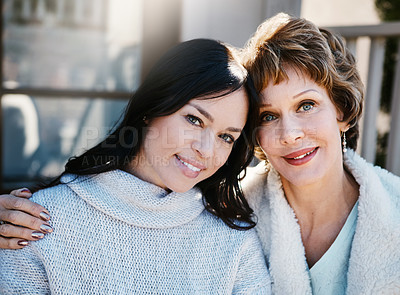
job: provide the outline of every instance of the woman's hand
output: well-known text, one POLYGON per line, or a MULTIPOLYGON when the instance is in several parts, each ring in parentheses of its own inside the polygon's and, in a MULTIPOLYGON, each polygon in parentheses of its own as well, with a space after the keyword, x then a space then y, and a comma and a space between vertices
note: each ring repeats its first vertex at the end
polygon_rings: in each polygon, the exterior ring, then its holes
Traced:
POLYGON ((24 189, 14 190, 8 195, 0 195, 0 248, 7 249, 19 249, 29 244, 29 241, 35 241, 44 237, 44 234, 52 232, 53 230, 49 224, 50 216, 48 211, 43 207, 28 200, 32 194, 28 189, 22 188, 24 189))

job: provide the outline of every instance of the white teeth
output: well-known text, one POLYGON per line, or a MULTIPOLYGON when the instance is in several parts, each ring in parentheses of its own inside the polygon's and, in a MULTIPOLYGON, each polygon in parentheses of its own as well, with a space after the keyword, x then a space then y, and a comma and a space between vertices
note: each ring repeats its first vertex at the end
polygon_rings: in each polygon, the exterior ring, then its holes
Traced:
POLYGON ((182 163, 190 169, 195 172, 198 172, 202 170, 190 164, 183 161, 179 158, 178 158, 181 162, 182 163))
POLYGON ((295 159, 297 159, 295 160, 300 159, 301 159, 315 151, 315 149, 313 149, 313 150, 305 154, 301 155, 297 157, 292 158, 295 159))

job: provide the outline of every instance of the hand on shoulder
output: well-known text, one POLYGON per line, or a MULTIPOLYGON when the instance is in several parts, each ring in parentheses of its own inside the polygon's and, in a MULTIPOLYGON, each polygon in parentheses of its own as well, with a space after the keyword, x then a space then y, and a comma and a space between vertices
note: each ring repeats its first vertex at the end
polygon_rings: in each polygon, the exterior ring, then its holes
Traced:
POLYGON ((9 194, 0 195, 0 248, 5 249, 20 249, 29 244, 29 241, 35 241, 43 238, 46 233, 52 232, 52 229, 48 222, 50 219, 50 214, 44 207, 29 200, 28 200, 32 195, 29 189, 23 188, 22 189, 14 190, 9 194))

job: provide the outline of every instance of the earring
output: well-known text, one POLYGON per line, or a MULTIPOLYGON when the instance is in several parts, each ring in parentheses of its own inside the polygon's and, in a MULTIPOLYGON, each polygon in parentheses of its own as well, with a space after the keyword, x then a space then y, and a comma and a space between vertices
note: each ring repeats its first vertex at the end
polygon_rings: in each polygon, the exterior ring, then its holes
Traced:
POLYGON ((147 120, 147 117, 145 116, 143 116, 142 120, 145 121, 147 120))
POLYGON ((347 151, 347 144, 346 139, 345 132, 343 132, 342 147, 343 153, 346 153, 347 151))

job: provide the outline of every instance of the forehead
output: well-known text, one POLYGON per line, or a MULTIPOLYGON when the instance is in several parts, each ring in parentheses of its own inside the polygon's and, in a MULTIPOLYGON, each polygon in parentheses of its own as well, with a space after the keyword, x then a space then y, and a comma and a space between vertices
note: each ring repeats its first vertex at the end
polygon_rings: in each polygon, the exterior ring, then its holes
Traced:
POLYGON ((240 89, 233 92, 220 97, 215 98, 203 97, 193 99, 189 101, 188 105, 194 107, 200 108, 211 115, 214 120, 218 120, 222 121, 233 122, 240 120, 246 120, 247 115, 249 106, 248 97, 244 89, 240 89))
POLYGON ((262 91, 262 95, 263 99, 273 96, 294 95, 308 89, 312 89, 324 95, 330 96, 328 92, 324 86, 318 84, 317 82, 310 78, 309 74, 305 72, 294 68, 290 67, 286 69, 286 78, 285 78, 277 83, 271 80, 267 83, 265 88, 262 91))
POLYGON ((240 88, 240 89, 234 91, 226 94, 216 94, 208 96, 203 96, 190 100, 189 103, 191 102, 195 102, 197 104, 201 104, 204 106, 213 107, 217 107, 223 105, 228 105, 233 103, 236 104, 243 104, 248 105, 248 97, 246 92, 244 89, 240 88))

